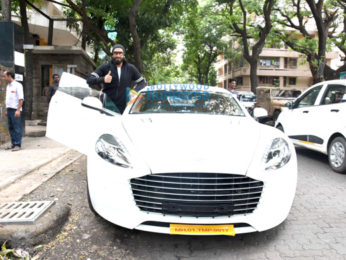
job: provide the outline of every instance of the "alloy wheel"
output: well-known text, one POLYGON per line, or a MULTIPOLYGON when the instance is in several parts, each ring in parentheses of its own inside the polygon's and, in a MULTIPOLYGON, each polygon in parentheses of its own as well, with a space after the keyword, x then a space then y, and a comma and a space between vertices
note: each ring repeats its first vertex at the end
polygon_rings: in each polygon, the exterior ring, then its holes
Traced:
POLYGON ((330 163, 334 166, 332 167, 338 168, 342 165, 345 159, 345 149, 342 143, 340 142, 334 142, 331 147, 330 150, 330 163))

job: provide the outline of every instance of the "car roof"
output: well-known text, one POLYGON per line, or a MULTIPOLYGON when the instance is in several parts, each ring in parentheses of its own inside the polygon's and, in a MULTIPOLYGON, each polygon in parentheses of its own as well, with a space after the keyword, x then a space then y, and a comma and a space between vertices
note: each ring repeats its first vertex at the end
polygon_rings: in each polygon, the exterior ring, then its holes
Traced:
POLYGON ((237 91, 238 93, 238 95, 256 95, 251 91, 237 91))
POLYGON ((207 85, 195 84, 185 83, 187 84, 175 84, 172 83, 168 84, 163 84, 151 85, 147 86, 143 89, 140 91, 154 91, 167 90, 167 91, 172 90, 176 90, 195 91, 204 91, 218 93, 225 93, 229 94, 230 92, 224 88, 211 86, 207 85))
POLYGON ((346 83, 346 79, 335 79, 333 80, 329 80, 320 82, 313 85, 310 87, 315 86, 321 84, 341 84, 345 85, 346 83))

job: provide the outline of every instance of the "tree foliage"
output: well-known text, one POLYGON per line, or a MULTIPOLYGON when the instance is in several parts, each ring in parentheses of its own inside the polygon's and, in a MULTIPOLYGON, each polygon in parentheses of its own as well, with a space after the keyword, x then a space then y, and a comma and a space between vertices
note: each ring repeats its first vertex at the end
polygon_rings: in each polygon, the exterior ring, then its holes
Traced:
POLYGON ((267 38, 270 33, 272 28, 273 12, 273 8, 277 0, 218 0, 219 3, 224 4, 225 10, 228 10, 228 24, 232 32, 232 36, 239 39, 242 50, 242 54, 245 59, 250 65, 250 73, 251 89, 254 93, 258 84, 257 71, 257 67, 259 56, 263 49, 267 38))
POLYGON ((215 5, 209 4, 203 7, 194 6, 189 10, 188 14, 184 17, 181 30, 185 47, 183 58, 183 70, 188 72, 191 81, 201 84, 205 84, 216 85, 216 74, 213 66, 220 52, 225 48, 226 44, 225 40, 222 39, 227 33, 228 29, 218 11, 215 5))
MULTIPOLYGON (((150 61, 146 59, 149 48, 154 53, 162 50, 162 44, 157 44, 163 40, 161 32, 173 26, 179 19, 185 11, 185 7, 195 4, 197 0, 148 0, 144 1, 132 0, 117 0, 119 1, 107 0, 102 1, 96 0, 89 0, 84 4, 85 0, 66 0, 70 7, 66 10, 66 14, 71 17, 83 17, 84 26, 88 29, 84 30, 87 41, 97 50, 102 49, 106 54, 110 55, 111 46, 116 42, 122 43, 127 50, 127 58, 136 65, 139 69, 143 69, 145 75, 148 69, 146 66, 150 61), (109 33, 115 33, 117 38, 111 39, 109 38, 109 33), (130 26, 130 19, 132 23, 130 26)), ((81 24, 71 23, 69 25, 74 27, 82 33, 81 24)))
POLYGON ((340 14, 338 7, 336 5, 338 1, 336 0, 318 0, 317 2, 314 0, 285 0, 283 5, 276 9, 280 14, 276 20, 276 21, 280 26, 275 29, 275 31, 282 41, 294 50, 303 54, 307 59, 313 78, 314 83, 320 82, 324 79, 324 75, 326 63, 326 54, 328 47, 328 37, 335 37, 335 33, 337 30, 338 24, 336 23, 337 19, 340 14), (287 28, 295 29, 293 32, 287 28))

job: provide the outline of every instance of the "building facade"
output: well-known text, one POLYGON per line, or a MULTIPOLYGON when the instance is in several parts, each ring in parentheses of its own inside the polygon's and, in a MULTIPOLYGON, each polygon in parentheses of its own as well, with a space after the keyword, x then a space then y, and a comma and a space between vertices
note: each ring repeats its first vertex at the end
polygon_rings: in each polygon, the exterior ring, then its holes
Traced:
MULTIPOLYGON (((34 40, 33 44, 24 46, 24 52, 26 56, 29 51, 31 55, 31 70, 33 91, 32 94, 32 112, 30 116, 31 119, 40 119, 45 120, 47 115, 48 107, 47 99, 46 95, 47 91, 45 91, 52 82, 52 75, 56 74, 60 75, 64 72, 75 74, 84 78, 95 69, 96 66, 87 53, 90 49, 87 45, 84 51, 82 47, 82 38, 73 30, 68 28, 66 20, 61 5, 51 2, 43 1, 38 8, 34 6, 27 10, 29 27, 30 32, 34 40)), ((20 19, 14 15, 12 19, 14 23, 20 24, 20 19)), ((28 80, 24 78, 24 89, 28 84, 28 80)), ((26 73, 28 73, 28 67, 26 67, 26 73)))
MULTIPOLYGON (((302 57, 300 53, 284 48, 264 48, 261 53, 259 58, 257 71, 258 81, 258 86, 283 87, 292 87, 304 90, 312 84, 312 76, 306 59, 302 57)), ((237 89, 241 90, 250 91, 251 89, 250 76, 250 66, 243 58, 238 62, 234 62, 219 55, 216 65, 218 87, 227 88, 229 80, 234 77, 237 81, 237 89)), ((329 52, 327 55, 327 64, 330 65, 332 60, 338 58, 338 52, 329 52)))

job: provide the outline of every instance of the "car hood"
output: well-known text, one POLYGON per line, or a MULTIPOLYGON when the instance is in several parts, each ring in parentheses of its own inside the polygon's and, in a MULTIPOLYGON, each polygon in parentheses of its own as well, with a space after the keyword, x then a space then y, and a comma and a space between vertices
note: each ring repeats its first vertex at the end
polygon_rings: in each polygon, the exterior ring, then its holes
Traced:
POLYGON ((239 117, 208 115, 193 115, 185 114, 181 115, 161 114, 155 115, 151 114, 149 115, 127 115, 123 120, 123 125, 130 139, 133 143, 135 149, 148 165, 153 173, 176 172, 211 172, 226 173, 245 174, 254 155, 261 131, 259 125, 253 119, 246 117, 239 117))

